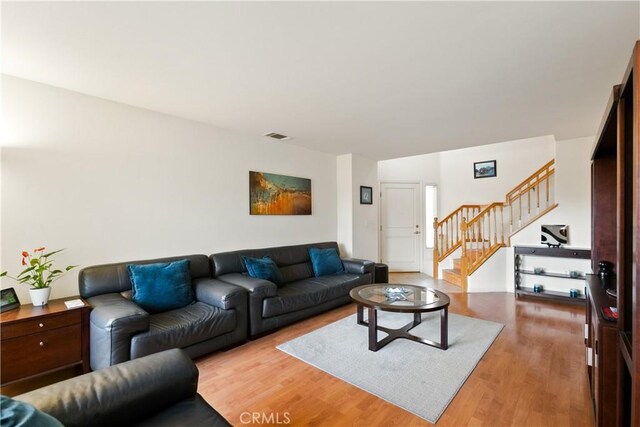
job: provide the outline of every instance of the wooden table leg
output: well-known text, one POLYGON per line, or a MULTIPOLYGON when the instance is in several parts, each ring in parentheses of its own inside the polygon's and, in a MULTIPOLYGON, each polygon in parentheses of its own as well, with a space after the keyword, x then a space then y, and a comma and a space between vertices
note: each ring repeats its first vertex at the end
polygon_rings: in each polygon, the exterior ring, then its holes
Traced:
POLYGON ((357 304, 357 324, 360 325, 367 325, 363 318, 363 307, 361 304, 357 304))
POLYGON ((377 311, 373 308, 368 308, 368 316, 369 346, 369 350, 374 351, 374 352, 378 350, 377 335, 377 311))
POLYGON ((441 312, 441 349, 446 350, 448 347, 448 307, 445 307, 441 312))

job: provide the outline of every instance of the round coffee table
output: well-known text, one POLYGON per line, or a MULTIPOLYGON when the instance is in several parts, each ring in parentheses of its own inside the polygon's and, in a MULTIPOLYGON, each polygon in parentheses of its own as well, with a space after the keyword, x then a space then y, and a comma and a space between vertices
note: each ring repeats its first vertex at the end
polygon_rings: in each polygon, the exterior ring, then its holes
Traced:
POLYGON ((356 287, 350 291, 350 296, 357 304, 357 324, 368 326, 369 332, 369 350, 376 351, 398 338, 404 338, 444 350, 448 349, 448 307, 451 301, 446 294, 438 290, 412 285, 388 284, 373 284, 356 287), (440 343, 413 335, 408 332, 421 323, 421 313, 435 311, 441 310, 440 343), (392 329, 377 325, 377 310, 414 314, 414 320, 399 329, 392 329), (377 339, 377 331, 383 331, 389 335, 378 342, 377 339), (364 321, 363 314, 365 306, 368 310, 368 320, 364 321), (389 292, 395 290, 399 292, 389 292))

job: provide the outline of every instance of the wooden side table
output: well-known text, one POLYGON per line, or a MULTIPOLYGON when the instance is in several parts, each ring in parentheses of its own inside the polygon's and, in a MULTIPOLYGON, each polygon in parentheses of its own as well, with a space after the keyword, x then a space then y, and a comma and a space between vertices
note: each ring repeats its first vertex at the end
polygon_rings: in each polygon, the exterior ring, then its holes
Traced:
POLYGON ((76 298, 68 298, 52 300, 44 307, 35 307, 30 304, 23 305, 17 309, 5 312, 0 314, 0 384, 5 384, 80 364, 84 373, 89 372, 89 315, 91 308, 85 301, 83 307, 68 309, 63 302, 76 298))

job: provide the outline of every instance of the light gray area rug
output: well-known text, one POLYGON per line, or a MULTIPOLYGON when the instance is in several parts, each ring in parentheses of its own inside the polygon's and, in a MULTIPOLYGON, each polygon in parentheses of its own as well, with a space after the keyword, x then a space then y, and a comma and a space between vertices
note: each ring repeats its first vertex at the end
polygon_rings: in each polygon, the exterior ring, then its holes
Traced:
MULTIPOLYGON (((278 346, 278 349, 406 410, 435 424, 505 325, 497 323, 449 313, 449 348, 445 351, 404 339, 397 339, 376 352, 368 351, 368 327, 357 324, 355 314, 278 346)), ((422 314, 422 323, 410 331, 414 335, 440 342, 440 312, 422 314)), ((377 324, 392 328, 399 328, 412 320, 413 314, 392 313, 379 311, 377 324)), ((388 334, 379 331, 379 340, 388 334)))

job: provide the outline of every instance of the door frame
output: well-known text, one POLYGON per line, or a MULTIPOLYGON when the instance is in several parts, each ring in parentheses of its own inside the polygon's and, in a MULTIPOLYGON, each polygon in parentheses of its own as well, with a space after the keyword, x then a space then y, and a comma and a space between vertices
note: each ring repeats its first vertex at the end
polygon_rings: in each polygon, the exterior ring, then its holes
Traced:
POLYGON ((379 223, 378 232, 378 262, 381 262, 383 241, 382 224, 381 220, 382 218, 381 214, 382 208, 382 184, 413 184, 419 186, 419 222, 421 229, 421 233, 419 249, 419 272, 424 274, 424 265, 425 241, 426 233, 424 232, 425 212, 424 204, 425 192, 424 186, 421 181, 411 180, 387 180, 378 182, 379 194, 379 198, 380 202, 378 206, 378 225, 379 223))

